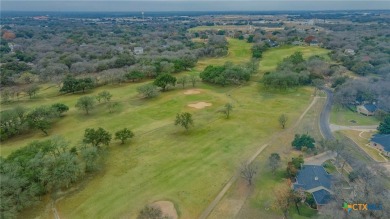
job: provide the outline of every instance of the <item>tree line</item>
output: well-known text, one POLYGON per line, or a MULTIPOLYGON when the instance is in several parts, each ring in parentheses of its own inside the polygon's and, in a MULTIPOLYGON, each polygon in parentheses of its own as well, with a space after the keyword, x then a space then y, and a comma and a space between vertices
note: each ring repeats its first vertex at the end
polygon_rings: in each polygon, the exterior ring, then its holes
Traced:
MULTIPOLYGON (((103 162, 107 154, 108 146, 112 138, 112 134, 102 128, 92 129, 88 128, 85 131, 81 146, 70 146, 69 142, 60 136, 53 137, 48 140, 38 141, 34 141, 26 146, 16 150, 5 158, 0 157, 0 218, 16 218, 18 212, 37 203, 44 194, 54 194, 61 189, 67 189, 71 185, 81 180, 85 175, 98 170, 103 167, 103 162)), ((126 128, 115 132, 115 139, 120 140, 121 144, 134 136, 133 132, 126 128)))
POLYGON ((254 59, 249 62, 243 65, 234 64, 230 62, 226 62, 223 66, 216 66, 210 65, 205 68, 199 75, 202 80, 208 82, 224 86, 229 85, 238 85, 246 82, 250 80, 251 75, 256 73, 258 69, 258 60, 254 59))
POLYGON ((294 54, 286 58, 280 63, 279 63, 275 72, 266 72, 263 77, 261 82, 263 83, 266 88, 281 89, 283 90, 300 86, 312 84, 317 85, 313 82, 319 81, 321 82, 324 78, 332 74, 332 71, 329 64, 319 56, 314 56, 305 61, 301 52, 295 52, 294 54))
POLYGON ((1 129, 0 130, 0 140, 4 141, 16 135, 22 134, 34 130, 38 130, 42 131, 46 135, 48 135, 48 131, 55 120, 62 117, 62 114, 69 110, 69 107, 61 103, 57 103, 50 106, 41 106, 28 111, 25 107, 18 106, 10 110, 1 111, 0 122, 1 129))

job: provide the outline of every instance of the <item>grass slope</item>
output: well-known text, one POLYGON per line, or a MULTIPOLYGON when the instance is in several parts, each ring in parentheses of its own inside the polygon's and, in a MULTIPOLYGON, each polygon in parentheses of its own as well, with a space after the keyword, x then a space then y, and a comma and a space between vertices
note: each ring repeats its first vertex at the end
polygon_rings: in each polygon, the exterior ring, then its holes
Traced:
POLYGON ((366 116, 352 111, 348 109, 342 108, 338 108, 332 107, 331 113, 330 116, 330 123, 340 125, 348 126, 352 126, 357 125, 355 126, 374 125, 378 125, 379 121, 373 116, 366 116), (353 121, 355 122, 350 122, 353 121))
MULTIPOLYGON (((50 131, 50 135, 62 135, 76 145, 81 139, 85 128, 102 127, 112 132, 127 127, 133 130, 136 136, 129 144, 121 145, 115 141, 111 144, 105 168, 71 195, 57 202, 58 214, 64 218, 133 218, 145 204, 158 200, 170 200, 174 202, 182 218, 196 218, 211 201, 236 170, 240 162, 248 158, 268 138, 280 130, 277 119, 281 113, 287 113, 292 124, 310 102, 311 88, 301 88, 293 92, 268 92, 254 81, 245 86, 239 87, 220 87, 201 83, 197 86, 203 92, 196 95, 184 95, 182 88, 167 92, 152 100, 141 100, 137 98, 136 87, 143 83, 100 87, 87 94, 94 95, 103 90, 109 90, 113 95, 113 101, 121 102, 118 113, 109 114, 104 104, 100 104, 90 115, 85 115, 74 108, 76 100, 84 94, 70 95, 58 95, 58 88, 50 87, 40 93, 38 98, 32 100, 24 99, 20 102, 11 104, 3 108, 10 108, 18 104, 31 108, 40 105, 49 105, 59 101, 72 107, 65 117, 55 123, 50 131), (194 116, 195 127, 187 133, 182 128, 173 126, 173 121, 177 112, 190 111, 194 116), (223 115, 216 113, 226 102, 231 102, 235 107, 230 119, 226 120, 223 115), (189 108, 187 104, 198 101, 211 102, 213 106, 200 110, 189 108)), ((230 51, 228 57, 202 60, 191 73, 196 73, 208 64, 222 64, 226 61, 242 62, 250 59, 250 44, 229 38, 230 51)), ((10 140, 1 145, 1 155, 6 155, 17 148, 24 146, 33 140, 40 140, 48 138, 39 131, 10 140)), ((22 216, 45 214, 40 211, 28 210, 22 216)), ((51 217, 51 213, 47 213, 46 217, 51 217)))
POLYGON ((317 55, 326 58, 324 59, 329 59, 328 53, 330 51, 319 47, 299 46, 283 46, 281 47, 275 48, 268 50, 267 51, 263 53, 263 58, 260 63, 260 65, 261 71, 265 72, 275 70, 277 64, 281 62, 285 57, 286 59, 289 55, 290 56, 296 52, 302 52, 304 58, 306 59, 311 56, 317 55))

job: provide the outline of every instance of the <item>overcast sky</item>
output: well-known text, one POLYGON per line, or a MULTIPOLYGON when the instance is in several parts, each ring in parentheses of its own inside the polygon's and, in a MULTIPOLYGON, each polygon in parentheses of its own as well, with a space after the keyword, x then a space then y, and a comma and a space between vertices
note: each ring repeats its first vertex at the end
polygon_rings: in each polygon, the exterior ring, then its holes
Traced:
POLYGON ((159 0, 146 0, 142 1, 126 0, 113 1, 93 0, 82 0, 74 1, 70 0, 66 1, 54 0, 39 1, 35 0, 1 0, 1 11, 115 11, 119 12, 144 11, 254 11, 277 10, 353 10, 390 9, 390 0, 373 0, 369 1, 357 0, 329 0, 325 1, 315 0, 298 1, 290 0, 271 0, 267 1, 261 0, 247 0, 243 1, 237 0, 214 0, 210 1, 204 0, 197 1, 191 0, 173 0, 169 1, 159 0))

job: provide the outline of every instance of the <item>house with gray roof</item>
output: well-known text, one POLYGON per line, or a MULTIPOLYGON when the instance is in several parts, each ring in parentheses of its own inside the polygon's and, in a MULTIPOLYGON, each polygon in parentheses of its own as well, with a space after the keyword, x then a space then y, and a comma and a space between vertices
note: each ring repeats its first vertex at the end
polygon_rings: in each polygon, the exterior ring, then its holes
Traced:
POLYGON ((374 114, 377 109, 377 106, 373 104, 369 103, 370 104, 365 104, 357 106, 357 112, 364 115, 369 116, 375 115, 374 114))
POLYGON ((318 207, 325 205, 331 200, 333 192, 331 190, 331 184, 332 178, 330 174, 325 171, 324 167, 317 165, 303 165, 296 178, 296 182, 292 185, 294 190, 301 189, 312 194, 316 203, 318 207))
POLYGON ((390 134, 375 134, 377 135, 373 135, 373 136, 371 139, 371 146, 375 147, 382 151, 383 154, 387 156, 390 156, 390 134))

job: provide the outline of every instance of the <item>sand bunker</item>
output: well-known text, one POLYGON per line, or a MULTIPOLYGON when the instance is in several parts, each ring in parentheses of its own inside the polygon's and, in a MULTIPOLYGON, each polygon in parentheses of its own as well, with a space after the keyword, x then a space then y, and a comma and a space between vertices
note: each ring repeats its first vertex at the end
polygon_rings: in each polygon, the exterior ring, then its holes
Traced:
POLYGON ((163 214, 163 216, 165 216, 171 219, 177 219, 178 217, 178 215, 173 203, 169 201, 157 201, 152 204, 152 206, 159 207, 161 210, 163 214))
POLYGON ((198 94, 202 92, 201 91, 196 89, 191 89, 187 90, 183 93, 186 95, 198 94))
POLYGON ((189 107, 192 107, 198 109, 202 109, 209 106, 213 106, 212 105, 211 103, 203 102, 196 102, 198 103, 188 104, 189 107))

